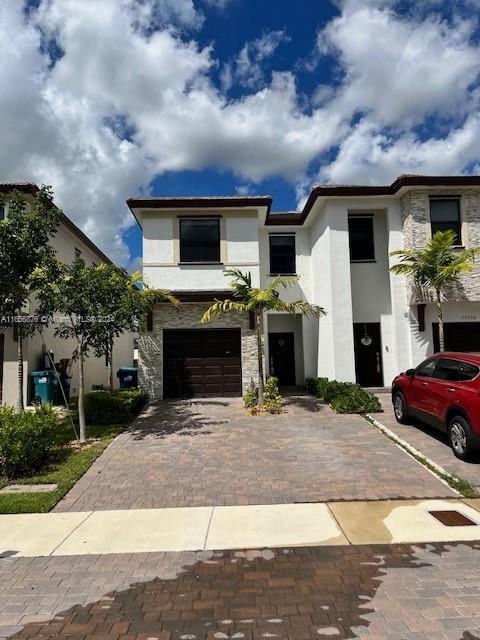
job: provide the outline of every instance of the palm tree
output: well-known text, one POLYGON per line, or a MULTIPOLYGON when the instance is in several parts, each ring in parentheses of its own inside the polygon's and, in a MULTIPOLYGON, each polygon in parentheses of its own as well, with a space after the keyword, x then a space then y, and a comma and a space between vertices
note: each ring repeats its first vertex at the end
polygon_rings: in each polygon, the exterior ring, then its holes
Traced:
POLYGON ((308 317, 320 317, 326 313, 322 307, 302 301, 288 302, 281 300, 279 290, 280 286, 286 288, 299 282, 297 277, 277 276, 273 279, 269 286, 264 289, 253 287, 250 273, 245 274, 237 269, 224 270, 224 276, 232 278, 231 285, 233 292, 232 299, 216 300, 205 313, 199 322, 206 323, 216 317, 229 312, 243 313, 250 312, 254 315, 258 352, 258 371, 259 377, 258 404, 263 405, 264 387, 264 379, 263 360, 264 356, 263 339, 263 313, 267 311, 275 311, 293 314, 302 314, 308 317))
POLYGON ((418 251, 404 249, 391 252, 390 256, 400 256, 400 263, 393 265, 390 269, 393 273, 410 277, 414 283, 424 290, 434 290, 439 323, 439 340, 440 352, 445 350, 443 313, 442 306, 442 299, 446 294, 446 288, 458 281, 461 274, 472 271, 475 257, 480 252, 480 248, 462 250, 455 247, 457 236, 455 232, 451 230, 436 232, 424 248, 418 251))

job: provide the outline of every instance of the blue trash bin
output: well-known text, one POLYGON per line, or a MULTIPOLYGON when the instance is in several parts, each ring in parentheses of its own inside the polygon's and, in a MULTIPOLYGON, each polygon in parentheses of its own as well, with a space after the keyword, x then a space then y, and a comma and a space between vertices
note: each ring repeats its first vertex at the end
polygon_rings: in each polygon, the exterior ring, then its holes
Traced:
POLYGON ((138 385, 138 369, 131 367, 120 367, 117 372, 117 376, 119 379, 120 389, 136 388, 138 385))
POLYGON ((56 395, 58 382, 57 381, 54 371, 50 369, 51 370, 45 370, 32 372, 31 376, 33 383, 33 402, 42 404, 43 405, 49 403, 54 403, 56 395))

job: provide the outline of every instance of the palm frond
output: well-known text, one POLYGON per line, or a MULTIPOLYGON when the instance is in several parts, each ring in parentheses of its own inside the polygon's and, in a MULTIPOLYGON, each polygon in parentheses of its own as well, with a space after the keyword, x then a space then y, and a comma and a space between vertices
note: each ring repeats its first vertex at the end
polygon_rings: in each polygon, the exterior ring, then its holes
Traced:
POLYGON ((390 253, 391 256, 396 256, 400 257, 400 262, 394 265, 390 269, 393 273, 410 277, 416 285, 426 288, 432 288, 436 290, 440 290, 457 280, 461 274, 472 270, 475 257, 480 253, 480 249, 462 250, 455 246, 456 236, 455 231, 436 232, 425 247, 419 251, 407 250, 398 250, 390 253))
POLYGON ((242 313, 248 310, 246 307, 245 303, 231 300, 230 299, 222 300, 215 299, 214 303, 205 312, 199 322, 203 324, 207 323, 214 319, 214 318, 229 312, 234 311, 238 313, 242 313))

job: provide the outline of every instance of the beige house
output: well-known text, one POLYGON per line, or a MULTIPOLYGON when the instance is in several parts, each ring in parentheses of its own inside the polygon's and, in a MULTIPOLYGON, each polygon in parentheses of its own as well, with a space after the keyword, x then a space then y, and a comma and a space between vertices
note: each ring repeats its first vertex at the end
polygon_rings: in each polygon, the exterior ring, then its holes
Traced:
MULTIPOLYGON (((31 372, 43 367, 41 363, 43 353, 53 351, 55 363, 72 357, 75 342, 54 337, 54 327, 47 327, 41 334, 37 333, 33 336, 24 340, 23 348, 24 362, 24 397, 28 402, 31 397, 31 372)), ((58 230, 51 243, 59 259, 66 263, 72 262, 76 256, 81 256, 87 265, 92 264, 111 263, 110 259, 63 213, 58 230)), ((14 329, 10 328, 0 335, 0 404, 15 404, 17 393, 17 343, 14 329)), ((113 372, 123 366, 129 367, 133 366, 134 352, 134 334, 124 334, 115 341, 113 353, 113 372)), ((89 389, 94 385, 107 384, 107 373, 104 358, 97 358, 92 353, 85 363, 85 389, 89 389)), ((12 190, 17 190, 24 194, 27 202, 33 200, 35 193, 38 189, 36 185, 28 183, 0 183, 0 194, 3 204, 0 203, 0 220, 8 216, 8 200, 12 190)), ((71 363, 69 374, 72 376, 70 390, 72 396, 78 394, 78 376, 76 363, 71 363)), ((118 379, 114 376, 115 382, 118 386, 118 379)), ((33 307, 27 311, 34 312, 33 307)))

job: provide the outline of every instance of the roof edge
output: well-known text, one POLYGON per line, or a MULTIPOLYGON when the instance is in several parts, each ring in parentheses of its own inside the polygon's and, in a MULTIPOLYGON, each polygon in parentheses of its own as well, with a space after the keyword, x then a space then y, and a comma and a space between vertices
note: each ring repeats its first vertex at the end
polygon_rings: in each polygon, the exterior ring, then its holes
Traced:
POLYGON ((431 176, 409 175, 405 174, 400 176, 390 185, 379 186, 367 185, 322 185, 314 186, 302 210, 294 213, 283 214, 267 213, 264 224, 268 226, 281 225, 303 225, 318 197, 339 197, 362 196, 382 196, 395 195, 402 187, 419 186, 480 186, 480 176, 431 176))
MULTIPOLYGON (((104 262, 110 264, 114 264, 112 260, 62 211, 60 222, 74 235, 104 262)), ((35 195, 40 190, 37 184, 31 183, 0 183, 0 193, 10 193, 14 191, 18 191, 24 194, 35 195)))

